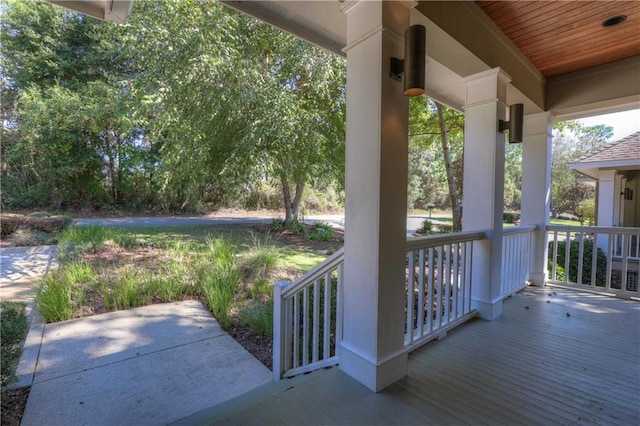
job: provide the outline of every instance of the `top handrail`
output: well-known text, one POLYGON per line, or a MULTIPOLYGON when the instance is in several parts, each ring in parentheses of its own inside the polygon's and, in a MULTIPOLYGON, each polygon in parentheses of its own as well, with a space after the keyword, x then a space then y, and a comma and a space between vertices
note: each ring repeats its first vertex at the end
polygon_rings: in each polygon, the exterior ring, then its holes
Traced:
POLYGON ((640 235, 640 227, 615 227, 593 226, 583 226, 561 225, 547 225, 546 228, 549 231, 589 232, 601 234, 619 234, 623 233, 630 234, 634 234, 640 235))
MULTIPOLYGON (((486 238, 486 233, 481 231, 467 231, 447 234, 407 238, 406 245, 406 251, 413 250, 437 247, 444 244, 452 244, 484 239, 486 238)), ((342 247, 324 261, 295 281, 282 289, 281 296, 284 298, 296 292, 318 279, 323 277, 327 273, 332 271, 344 261, 344 247, 342 247)))
POLYGON ((506 234, 513 234, 524 233, 534 231, 539 228, 538 227, 537 225, 519 225, 515 226, 506 228, 503 228, 503 235, 506 234))
POLYGON ((445 244, 452 244, 484 239, 487 237, 486 233, 482 231, 463 231, 465 232, 460 232, 445 234, 425 236, 423 237, 414 237, 407 239, 406 248, 407 251, 412 250, 428 248, 433 248, 445 244))

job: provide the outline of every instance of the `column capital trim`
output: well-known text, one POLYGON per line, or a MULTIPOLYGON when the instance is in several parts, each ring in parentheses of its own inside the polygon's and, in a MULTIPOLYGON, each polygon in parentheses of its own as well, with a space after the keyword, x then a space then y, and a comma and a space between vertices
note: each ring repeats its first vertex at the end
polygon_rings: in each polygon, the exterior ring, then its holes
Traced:
POLYGON ((384 26, 379 26, 364 34, 354 41, 345 46, 342 50, 345 54, 350 50, 363 42, 376 35, 381 33, 382 35, 387 37, 399 43, 404 43, 404 38, 391 29, 384 26))
POLYGON ((552 125, 555 120, 555 116, 551 111, 547 111, 540 113, 524 115, 524 137, 539 136, 545 136, 551 138, 553 137, 552 129, 552 125))
POLYGON ((466 84, 479 80, 491 77, 494 77, 499 79, 506 83, 511 82, 511 76, 502 69, 498 67, 464 77, 462 80, 463 83, 466 84))
POLYGON ((503 106, 507 106, 505 101, 501 99, 496 97, 497 98, 488 99, 481 101, 463 105, 463 109, 465 110, 470 109, 476 107, 480 107, 488 105, 495 105, 496 103, 500 104, 500 102, 503 106))

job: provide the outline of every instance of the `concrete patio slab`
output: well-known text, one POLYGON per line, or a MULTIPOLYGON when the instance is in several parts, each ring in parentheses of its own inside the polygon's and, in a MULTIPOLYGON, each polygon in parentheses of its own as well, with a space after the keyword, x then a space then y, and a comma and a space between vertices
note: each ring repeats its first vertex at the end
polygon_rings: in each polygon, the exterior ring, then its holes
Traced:
POLYGON ((271 372, 221 329, 217 322, 198 301, 185 301, 150 306, 89 317, 46 326, 34 381, 21 425, 77 425, 166 424, 237 396, 272 380, 271 372))

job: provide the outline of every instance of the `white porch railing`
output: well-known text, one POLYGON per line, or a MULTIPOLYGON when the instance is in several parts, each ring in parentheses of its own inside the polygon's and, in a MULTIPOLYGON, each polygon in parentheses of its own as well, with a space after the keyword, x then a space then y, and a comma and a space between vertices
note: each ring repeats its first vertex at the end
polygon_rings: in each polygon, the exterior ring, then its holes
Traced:
POLYGON ((505 298, 514 294, 518 291, 526 287, 530 276, 530 266, 532 251, 532 239, 536 226, 523 226, 506 227, 503 231, 502 260, 502 272, 501 297, 505 298))
POLYGON ((449 330, 475 316, 476 312, 471 307, 472 285, 472 276, 473 242, 487 237, 483 232, 462 232, 443 235, 414 238, 407 241, 407 277, 405 287, 407 289, 405 335, 405 348, 409 351, 416 349, 427 342, 444 334, 449 330))
POLYGON ((638 266, 640 258, 637 252, 637 248, 640 237, 640 228, 548 226, 549 240, 548 283, 557 284, 609 293, 623 297, 640 297, 638 282, 639 270, 638 266))
POLYGON ((615 234, 613 242, 613 254, 614 258, 623 258, 626 253, 628 260, 640 260, 640 236, 631 234, 626 236, 623 235, 615 234))
MULTIPOLYGON (((294 283, 276 283, 274 291, 274 321, 273 372, 275 381, 339 363, 339 344, 342 339, 342 300, 344 256, 342 248, 294 283)), ((465 232, 417 238, 407 240, 407 278, 413 275, 413 280, 405 280, 405 289, 411 288, 413 297, 406 297, 406 319, 405 350, 410 351, 433 339, 474 316, 475 312, 471 307, 472 282, 471 271, 474 241, 487 238, 484 232, 465 232)))
POLYGON ((344 250, 340 249, 316 267, 292 284, 284 282, 276 283, 274 290, 273 374, 275 380, 296 375, 337 364, 339 343, 342 339, 342 302, 344 250))

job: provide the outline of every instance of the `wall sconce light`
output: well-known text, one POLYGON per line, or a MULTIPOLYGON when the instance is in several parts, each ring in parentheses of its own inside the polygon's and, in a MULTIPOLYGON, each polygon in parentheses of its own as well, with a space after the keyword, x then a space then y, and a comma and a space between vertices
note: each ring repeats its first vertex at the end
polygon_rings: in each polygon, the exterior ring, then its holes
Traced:
POLYGON ((624 200, 628 200, 632 201, 633 199, 633 195, 634 191, 633 190, 629 188, 625 188, 623 195, 624 195, 624 200))
POLYGON ((509 121, 499 120, 499 132, 503 133, 508 130, 509 134, 509 143, 521 143, 523 139, 523 115, 524 107, 522 103, 518 104, 514 104, 509 107, 509 121))
POLYGON ((392 56, 390 66, 390 77, 398 81, 402 81, 404 76, 404 95, 410 97, 423 95, 425 91, 425 57, 426 35, 426 28, 421 25, 412 25, 405 30, 405 59, 401 60, 392 56))

